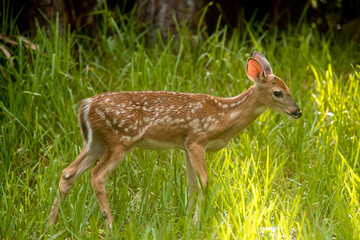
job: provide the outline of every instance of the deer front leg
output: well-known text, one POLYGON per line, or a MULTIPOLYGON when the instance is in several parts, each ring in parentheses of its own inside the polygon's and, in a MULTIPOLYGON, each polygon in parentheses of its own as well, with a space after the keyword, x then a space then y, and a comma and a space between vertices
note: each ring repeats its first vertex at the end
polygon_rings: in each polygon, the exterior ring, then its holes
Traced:
POLYGON ((198 185, 197 180, 197 176, 191 164, 188 153, 186 151, 186 161, 187 177, 189 185, 189 199, 188 208, 191 209, 192 209, 194 197, 195 192, 197 191, 198 185))
MULTIPOLYGON (((201 186, 206 188, 208 174, 207 173, 205 161, 205 150, 203 146, 197 143, 191 143, 186 145, 186 162, 187 174, 189 182, 190 188, 190 193, 189 208, 191 208, 193 203, 194 197, 194 193, 200 188, 202 192, 201 186), (199 180, 200 178, 201 184, 200 184, 199 180)), ((198 205, 197 203, 194 218, 194 222, 197 223, 198 219, 198 205)), ((201 194, 201 198, 203 198, 203 194, 201 194)))

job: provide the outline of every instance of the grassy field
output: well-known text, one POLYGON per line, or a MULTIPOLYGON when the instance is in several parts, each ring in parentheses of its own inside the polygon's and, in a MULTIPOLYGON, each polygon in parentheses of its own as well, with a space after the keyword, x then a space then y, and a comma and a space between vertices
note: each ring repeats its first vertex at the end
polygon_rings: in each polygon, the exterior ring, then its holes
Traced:
MULTIPOLYGON (((359 44, 349 41, 341 42, 331 34, 320 35, 315 28, 306 24, 291 27, 281 32, 274 27, 245 22, 239 30, 230 35, 224 27, 208 37, 200 27, 193 36, 186 28, 179 29, 179 37, 169 37, 165 43, 158 39, 148 42, 132 16, 127 19, 113 19, 105 14, 98 36, 92 39, 80 34, 66 34, 60 37, 55 24, 48 36, 40 29, 33 40, 38 50, 27 50, 19 39, 18 46, 7 45, 12 56, 10 60, 0 55, 5 77, 1 76, 0 117, 0 239, 96 239, 100 238, 151 239, 359 239, 360 233, 360 106, 360 65, 359 44), (115 219, 112 233, 106 228, 89 181, 89 171, 80 177, 61 206, 58 225, 48 229, 46 224, 61 172, 80 152, 82 141, 76 118, 77 109, 81 100, 103 91, 162 90, 203 93, 224 97, 236 96, 252 85, 245 75, 245 61, 255 49, 262 52, 272 65, 274 73, 287 83, 295 100, 303 111, 303 117, 295 121, 269 110, 263 114, 221 151, 206 155, 210 182, 205 192, 205 201, 200 202, 200 214, 198 226, 192 223, 192 213, 187 211, 188 191, 183 151, 136 151, 127 157, 106 183, 110 206, 115 219)), ((1 31, 16 34, 14 27, 8 22, 1 31)))

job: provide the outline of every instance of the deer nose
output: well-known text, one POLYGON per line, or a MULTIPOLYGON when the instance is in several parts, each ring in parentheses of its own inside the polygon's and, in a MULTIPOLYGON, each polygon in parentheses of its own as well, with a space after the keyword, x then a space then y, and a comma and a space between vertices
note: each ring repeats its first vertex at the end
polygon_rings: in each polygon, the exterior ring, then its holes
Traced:
POLYGON ((294 118, 300 118, 302 116, 302 112, 298 107, 298 109, 292 112, 291 111, 292 116, 296 117, 294 118))

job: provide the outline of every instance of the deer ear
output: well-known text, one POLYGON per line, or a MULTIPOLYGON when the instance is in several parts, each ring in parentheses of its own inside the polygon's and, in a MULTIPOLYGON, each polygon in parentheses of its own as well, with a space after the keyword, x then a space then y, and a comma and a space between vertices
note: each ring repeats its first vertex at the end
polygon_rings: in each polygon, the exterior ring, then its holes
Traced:
POLYGON ((257 83, 263 82, 265 78, 264 75, 264 71, 262 66, 257 60, 253 58, 249 58, 247 62, 246 71, 246 73, 249 79, 257 83))
POLYGON ((257 60, 260 63, 264 70, 265 76, 271 75, 273 74, 272 69, 269 63, 264 55, 256 51, 254 51, 253 56, 253 58, 257 60))

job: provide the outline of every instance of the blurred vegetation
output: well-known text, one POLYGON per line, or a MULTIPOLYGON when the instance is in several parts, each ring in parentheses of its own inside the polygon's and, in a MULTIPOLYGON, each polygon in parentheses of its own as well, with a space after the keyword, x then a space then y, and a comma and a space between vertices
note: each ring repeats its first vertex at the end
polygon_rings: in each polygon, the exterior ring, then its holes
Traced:
POLYGON ((155 1, 151 0, 93 0, 85 1, 63 0, 26 0, 8 1, 2 0, 1 7, 7 11, 18 28, 21 35, 27 34, 34 35, 38 26, 48 29, 50 23, 54 24, 58 15, 60 32, 67 31, 68 24, 71 30, 84 31, 92 35, 96 35, 95 26, 101 24, 101 18, 100 14, 105 8, 107 12, 126 14, 136 11, 138 16, 138 22, 150 29, 151 35, 155 35, 158 29, 165 38, 167 31, 176 33, 176 24, 185 24, 196 29, 200 21, 206 27, 209 34, 213 33, 216 29, 217 25, 226 26, 232 31, 240 26, 243 20, 248 21, 257 21, 276 26, 280 29, 284 29, 291 25, 297 25, 305 21, 309 24, 314 24, 320 32, 325 33, 331 31, 353 37, 360 20, 360 0, 275 0, 257 1, 235 0, 187 0, 177 1, 159 0, 155 1), (201 14, 206 9, 205 18, 201 20, 201 14))

